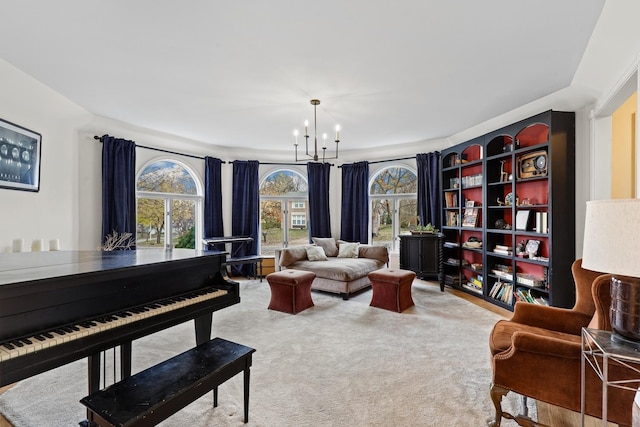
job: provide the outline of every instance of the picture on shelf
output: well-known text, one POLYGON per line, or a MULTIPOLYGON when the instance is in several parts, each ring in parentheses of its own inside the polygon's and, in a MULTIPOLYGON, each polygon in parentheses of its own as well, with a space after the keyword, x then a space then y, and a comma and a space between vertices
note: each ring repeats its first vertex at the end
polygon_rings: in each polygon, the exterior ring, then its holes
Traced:
POLYGON ((477 225, 478 213, 478 209, 476 208, 466 208, 464 213, 462 225, 464 227, 476 227, 477 225))
POLYGON ((517 212, 516 217, 516 230, 527 230, 529 222, 531 210, 521 210, 517 212))

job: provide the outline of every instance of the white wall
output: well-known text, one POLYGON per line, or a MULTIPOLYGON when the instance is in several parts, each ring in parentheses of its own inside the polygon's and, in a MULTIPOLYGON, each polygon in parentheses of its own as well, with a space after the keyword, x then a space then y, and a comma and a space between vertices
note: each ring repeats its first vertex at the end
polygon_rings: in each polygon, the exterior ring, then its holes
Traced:
POLYGON ((24 238, 29 246, 33 238, 51 239, 60 238, 62 248, 76 247, 78 236, 78 170, 77 129, 90 119, 91 115, 50 89, 34 80, 3 60, 0 60, 0 91, 2 98, 0 105, 0 118, 42 134, 40 184, 40 192, 31 192, 0 189, 1 210, 0 215, 0 252, 9 251, 13 238, 24 238))

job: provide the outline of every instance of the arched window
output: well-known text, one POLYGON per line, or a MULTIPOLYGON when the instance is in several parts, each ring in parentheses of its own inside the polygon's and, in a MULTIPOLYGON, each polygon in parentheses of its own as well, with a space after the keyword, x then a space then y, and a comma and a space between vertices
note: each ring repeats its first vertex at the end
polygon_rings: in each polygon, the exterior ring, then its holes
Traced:
POLYGON ((201 236, 202 188, 195 176, 186 166, 174 160, 156 160, 144 167, 138 176, 136 183, 136 243, 138 248, 152 247, 159 248, 196 248, 195 236, 201 236))
POLYGON ((376 173, 371 180, 370 190, 371 212, 371 230, 373 243, 380 244, 386 244, 393 251, 398 251, 398 235, 416 225, 417 217, 417 178, 415 172, 403 166, 389 166, 376 173))
POLYGON ((270 172, 262 181, 260 187, 260 205, 261 255, 273 255, 276 249, 292 245, 305 244, 309 243, 308 220, 308 186, 307 179, 297 171, 285 169, 270 172))

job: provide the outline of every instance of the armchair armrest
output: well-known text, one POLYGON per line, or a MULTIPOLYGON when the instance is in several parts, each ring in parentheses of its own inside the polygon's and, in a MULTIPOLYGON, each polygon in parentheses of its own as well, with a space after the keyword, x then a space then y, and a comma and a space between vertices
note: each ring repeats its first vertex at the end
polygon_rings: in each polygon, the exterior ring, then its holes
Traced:
POLYGON ((591 320, 591 316, 568 309, 555 307, 538 305, 522 302, 516 302, 514 309, 514 313, 510 321, 560 332, 576 335, 580 335, 582 327, 587 326, 591 320))
POLYGON ((543 336, 523 331, 518 331, 513 334, 511 351, 504 357, 508 357, 517 352, 524 352, 533 353, 547 357, 557 357, 573 359, 580 359, 581 355, 581 344, 580 340, 574 341, 567 339, 563 339, 555 337, 543 336))

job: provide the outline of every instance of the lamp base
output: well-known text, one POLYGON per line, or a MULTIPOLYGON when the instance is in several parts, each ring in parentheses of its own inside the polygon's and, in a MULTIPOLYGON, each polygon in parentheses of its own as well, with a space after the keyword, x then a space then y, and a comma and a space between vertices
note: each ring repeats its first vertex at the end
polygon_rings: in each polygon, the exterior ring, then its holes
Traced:
POLYGON ((610 338, 613 343, 619 344, 630 347, 636 350, 640 350, 640 341, 637 341, 630 339, 618 334, 614 331, 610 338))
POLYGON ((615 335, 631 342, 640 342, 640 280, 637 278, 623 277, 611 277, 611 295, 610 316, 611 326, 615 335))

